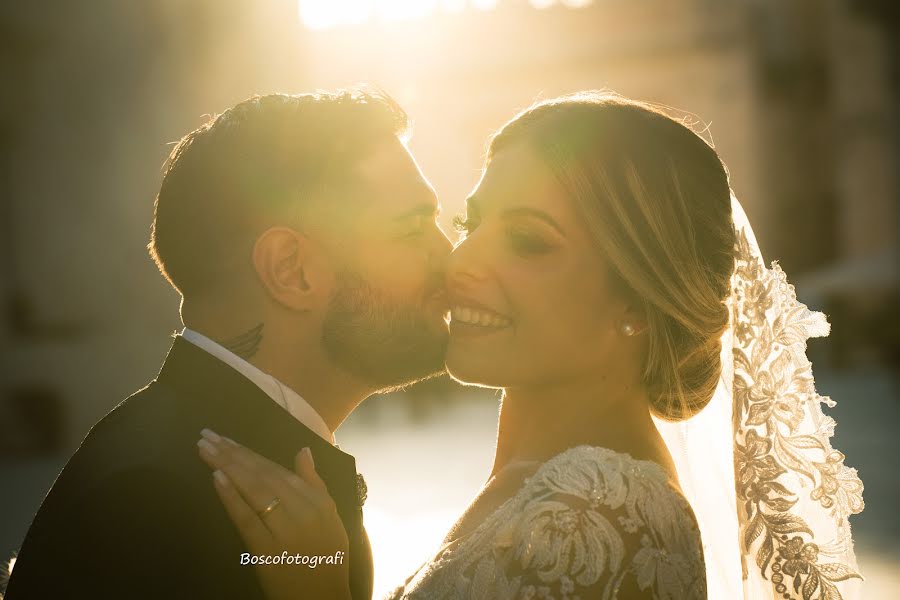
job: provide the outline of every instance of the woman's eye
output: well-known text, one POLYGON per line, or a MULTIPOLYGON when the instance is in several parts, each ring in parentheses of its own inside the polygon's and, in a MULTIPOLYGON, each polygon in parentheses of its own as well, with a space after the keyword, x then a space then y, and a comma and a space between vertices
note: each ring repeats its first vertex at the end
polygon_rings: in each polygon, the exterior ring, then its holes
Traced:
POLYGON ((523 256, 529 256, 543 254, 549 251, 552 247, 539 236, 514 228, 510 228, 507 233, 511 245, 516 252, 523 256))

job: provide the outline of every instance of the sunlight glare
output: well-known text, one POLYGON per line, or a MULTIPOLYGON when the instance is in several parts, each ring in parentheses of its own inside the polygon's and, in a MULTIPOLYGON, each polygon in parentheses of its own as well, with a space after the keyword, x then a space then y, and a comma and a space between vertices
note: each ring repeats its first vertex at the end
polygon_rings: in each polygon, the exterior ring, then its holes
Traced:
POLYGON ((495 9, 499 0, 298 0, 300 20, 307 28, 315 30, 327 29, 340 26, 359 25, 374 19, 381 22, 400 22, 425 18, 438 11, 447 14, 459 14, 468 7, 480 11, 489 11, 495 9))
POLYGON ((466 0, 441 0, 440 5, 441 5, 441 9, 449 13, 458 13, 462 11, 466 8, 466 0))
POLYGON ((381 510, 375 506, 366 508, 365 522, 375 563, 374 598, 382 597, 401 584, 427 560, 435 555, 446 533, 457 519, 458 515, 456 511, 429 510, 424 507, 421 513, 416 515, 400 514, 390 510, 381 510))
POLYGON ((301 20, 306 27, 317 30, 325 29, 341 25, 349 25, 360 24, 368 20, 372 13, 372 3, 368 0, 299 0, 299 11, 301 20))
POLYGON ((594 0, 562 0, 562 4, 566 7, 576 9, 580 8, 584 8, 592 4, 594 0))
POLYGON ((376 0, 376 14, 380 20, 390 22, 411 20, 425 17, 434 11, 437 3, 436 0, 376 0))
POLYGON ((497 4, 497 0, 471 0, 472 6, 478 10, 485 11, 491 10, 495 8, 497 4))

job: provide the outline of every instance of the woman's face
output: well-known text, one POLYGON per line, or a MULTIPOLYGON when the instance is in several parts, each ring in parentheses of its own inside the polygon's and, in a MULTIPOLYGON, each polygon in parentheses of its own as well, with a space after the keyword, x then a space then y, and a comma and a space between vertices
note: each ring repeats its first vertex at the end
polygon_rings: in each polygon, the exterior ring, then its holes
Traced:
POLYGON ((529 145, 520 143, 496 153, 467 203, 466 218, 459 225, 464 237, 451 254, 448 270, 448 288, 451 306, 450 339, 446 363, 450 374, 463 382, 494 387, 511 387, 553 384, 614 374, 621 360, 619 327, 629 308, 612 288, 605 263, 566 193, 529 145))

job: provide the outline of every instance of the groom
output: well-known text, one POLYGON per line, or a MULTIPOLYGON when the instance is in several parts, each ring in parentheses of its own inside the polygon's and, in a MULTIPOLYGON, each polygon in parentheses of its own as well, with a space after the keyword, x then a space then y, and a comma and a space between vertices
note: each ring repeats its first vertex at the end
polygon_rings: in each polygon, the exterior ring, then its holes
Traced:
MULTIPOLYGON (((181 314, 185 329, 177 336, 157 378, 96 424, 49 491, 26 536, 9 583, 6 600, 65 598, 262 598, 252 566, 240 564, 244 546, 218 499, 207 467, 199 458, 195 444, 203 427, 213 429, 290 468, 298 451, 309 446, 319 474, 326 482, 348 534, 351 588, 354 600, 372 597, 372 558, 362 519, 364 487, 352 457, 334 446, 333 432, 361 401, 375 392, 393 389, 442 372, 446 337, 443 268, 452 246, 436 224, 437 200, 403 142, 408 119, 400 107, 385 95, 358 91, 295 96, 273 95, 245 100, 183 138, 172 152, 156 202, 150 250, 163 275, 182 296, 181 314)), ((279 507, 254 507, 265 518, 279 507)))

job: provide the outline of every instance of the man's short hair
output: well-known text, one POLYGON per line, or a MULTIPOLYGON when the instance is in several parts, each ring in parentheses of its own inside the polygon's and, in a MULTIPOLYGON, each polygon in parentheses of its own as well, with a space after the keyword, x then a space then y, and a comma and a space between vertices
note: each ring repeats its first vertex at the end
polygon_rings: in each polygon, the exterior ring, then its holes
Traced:
POLYGON ((236 265, 250 265, 253 244, 260 233, 271 226, 296 222, 305 204, 318 194, 350 188, 354 182, 354 166, 380 142, 405 135, 409 126, 406 112, 384 92, 354 90, 308 94, 255 96, 232 107, 183 137, 174 148, 164 166, 164 177, 155 202, 149 252, 163 275, 185 299, 217 290, 233 276, 236 265))

